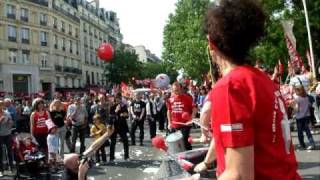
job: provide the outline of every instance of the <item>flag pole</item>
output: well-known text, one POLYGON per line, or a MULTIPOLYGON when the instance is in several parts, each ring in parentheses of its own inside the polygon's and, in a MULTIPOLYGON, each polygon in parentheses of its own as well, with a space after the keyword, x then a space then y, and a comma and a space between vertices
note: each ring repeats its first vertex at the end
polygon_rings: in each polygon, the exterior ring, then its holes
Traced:
POLYGON ((311 35, 310 30, 309 20, 307 8, 306 4, 306 0, 302 0, 304 8, 304 12, 305 16, 306 24, 308 34, 308 38, 310 51, 311 62, 312 68, 311 66, 312 72, 314 77, 316 77, 316 72, 314 58, 313 48, 311 35))

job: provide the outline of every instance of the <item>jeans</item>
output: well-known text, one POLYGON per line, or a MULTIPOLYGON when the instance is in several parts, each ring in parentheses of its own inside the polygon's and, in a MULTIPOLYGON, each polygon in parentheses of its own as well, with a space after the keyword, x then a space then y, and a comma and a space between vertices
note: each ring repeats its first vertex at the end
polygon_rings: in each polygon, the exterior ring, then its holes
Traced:
POLYGON ((173 130, 175 131, 180 130, 183 136, 183 139, 186 151, 187 150, 192 150, 192 146, 189 142, 188 139, 190 135, 191 126, 185 126, 181 127, 173 130))
POLYGON ((10 141, 11 139, 11 135, 6 135, 8 136, 0 136, 0 171, 4 171, 3 166, 3 161, 4 163, 3 157, 3 155, 4 145, 6 149, 6 156, 10 167, 12 168, 13 166, 13 155, 11 149, 11 145, 10 141))
POLYGON ((100 162, 101 161, 100 157, 101 157, 103 162, 106 162, 106 158, 105 145, 103 145, 96 151, 95 155, 96 159, 96 162, 100 162))
POLYGON ((34 134, 34 136, 37 142, 39 147, 39 151, 45 153, 48 157, 48 153, 47 140, 47 134, 34 134))
POLYGON ((72 152, 70 153, 74 153, 75 152, 77 139, 79 136, 80 142, 80 154, 82 154, 85 150, 85 140, 86 126, 72 126, 72 146, 70 151, 72 152))
POLYGON ((147 117, 149 126, 150 139, 154 138, 156 135, 156 121, 153 117, 148 115, 147 117))
POLYGON ((117 134, 119 134, 122 142, 123 143, 124 151, 124 159, 128 159, 129 157, 129 146, 128 141, 127 132, 122 130, 116 129, 110 138, 111 139, 110 150, 110 160, 114 160, 115 158, 115 148, 116 144, 117 134))
POLYGON ((57 134, 59 138, 59 146, 60 144, 59 150, 59 154, 62 160, 64 157, 64 143, 66 135, 67 130, 65 126, 62 127, 58 128, 57 134))
POLYGON ((314 146, 315 144, 313 137, 310 131, 309 126, 310 117, 303 117, 305 118, 297 119, 296 120, 298 132, 298 136, 299 144, 303 147, 305 147, 306 146, 304 142, 304 137, 303 132, 306 132, 306 134, 308 138, 310 145, 314 146))
POLYGON ((144 120, 134 120, 131 126, 131 133, 130 131, 131 137, 132 145, 135 145, 135 132, 137 128, 138 127, 139 127, 140 133, 140 137, 139 135, 140 141, 141 145, 142 144, 144 137, 144 120))

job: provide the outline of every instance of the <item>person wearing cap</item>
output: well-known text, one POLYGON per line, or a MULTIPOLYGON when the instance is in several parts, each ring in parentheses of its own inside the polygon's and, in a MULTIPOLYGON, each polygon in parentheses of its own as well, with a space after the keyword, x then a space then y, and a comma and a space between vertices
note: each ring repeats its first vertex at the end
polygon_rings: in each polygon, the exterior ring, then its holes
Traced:
POLYGON ((75 152, 77 138, 79 137, 80 141, 80 153, 83 153, 85 149, 85 135, 87 126, 87 122, 88 114, 86 108, 81 102, 81 98, 77 96, 74 100, 74 103, 69 106, 67 112, 67 120, 70 125, 71 123, 72 128, 71 147, 70 152, 75 152))

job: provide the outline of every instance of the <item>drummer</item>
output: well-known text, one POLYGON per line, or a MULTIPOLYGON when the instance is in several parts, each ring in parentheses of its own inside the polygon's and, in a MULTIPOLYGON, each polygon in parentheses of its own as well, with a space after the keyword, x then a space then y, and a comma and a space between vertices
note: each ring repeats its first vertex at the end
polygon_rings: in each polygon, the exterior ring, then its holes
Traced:
POLYGON ((193 101, 191 96, 183 92, 182 86, 177 82, 174 82, 172 86, 172 93, 171 97, 167 100, 167 106, 168 110, 167 113, 168 123, 168 127, 169 131, 174 132, 178 130, 180 130, 183 136, 184 145, 186 150, 191 150, 192 148, 191 144, 188 141, 188 140, 190 133, 191 126, 190 125, 191 123, 186 119, 182 117, 183 113, 189 113, 191 116, 193 113, 193 101))

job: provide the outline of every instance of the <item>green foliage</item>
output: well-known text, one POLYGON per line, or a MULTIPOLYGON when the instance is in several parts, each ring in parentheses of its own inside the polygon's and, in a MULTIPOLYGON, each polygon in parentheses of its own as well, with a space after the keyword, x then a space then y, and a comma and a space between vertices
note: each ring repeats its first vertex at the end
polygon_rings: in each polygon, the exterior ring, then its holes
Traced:
POLYGON ((153 62, 147 62, 142 65, 143 67, 143 71, 141 71, 140 78, 138 79, 145 79, 150 78, 148 79, 153 79, 159 74, 163 74, 161 73, 167 74, 170 78, 171 80, 175 80, 175 79, 177 76, 177 71, 174 70, 171 65, 165 62, 161 62, 157 63, 153 62))
MULTIPOLYGON (((257 59, 263 60, 266 65, 270 68, 274 67, 278 59, 281 59, 283 63, 287 63, 289 56, 284 37, 284 31, 281 24, 281 20, 286 19, 290 19, 294 20, 294 26, 293 31, 296 38, 297 51, 306 62, 305 54, 307 49, 309 49, 308 39, 304 14, 303 8, 301 0, 293 0, 292 8, 291 11, 286 8, 284 1, 280 0, 262 0, 261 2, 266 12, 269 16, 266 26, 266 36, 251 53, 252 58, 257 59)), ((315 57, 320 57, 320 15, 320 0, 316 0, 312 1, 307 1, 307 5, 311 29, 315 57)))
POLYGON ((114 58, 110 62, 106 64, 105 69, 106 79, 114 84, 121 84, 119 83, 124 82, 128 83, 131 78, 134 77, 138 77, 140 76, 140 72, 142 68, 142 63, 138 61, 138 57, 135 53, 125 50, 124 47, 120 47, 122 48, 117 49, 115 53, 114 58))
POLYGON ((176 10, 174 14, 170 14, 168 22, 164 29, 164 39, 163 43, 164 49, 162 57, 166 64, 173 67, 171 68, 176 71, 183 68, 188 75, 194 78, 199 78, 202 74, 207 72, 209 67, 208 63, 207 54, 207 43, 205 34, 203 32, 203 21, 205 12, 209 3, 209 0, 180 0, 176 5, 176 10))

